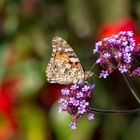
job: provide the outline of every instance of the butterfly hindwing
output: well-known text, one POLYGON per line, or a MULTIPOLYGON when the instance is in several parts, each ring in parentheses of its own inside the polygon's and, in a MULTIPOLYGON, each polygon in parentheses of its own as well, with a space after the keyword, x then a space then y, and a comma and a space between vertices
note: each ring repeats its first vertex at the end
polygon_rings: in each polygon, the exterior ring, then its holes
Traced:
POLYGON ((47 80, 51 83, 68 84, 78 83, 84 81, 84 72, 83 67, 82 67, 78 58, 71 47, 70 46, 65 40, 59 37, 55 37, 52 41, 52 48, 53 48, 51 60, 49 62, 46 71, 47 80))

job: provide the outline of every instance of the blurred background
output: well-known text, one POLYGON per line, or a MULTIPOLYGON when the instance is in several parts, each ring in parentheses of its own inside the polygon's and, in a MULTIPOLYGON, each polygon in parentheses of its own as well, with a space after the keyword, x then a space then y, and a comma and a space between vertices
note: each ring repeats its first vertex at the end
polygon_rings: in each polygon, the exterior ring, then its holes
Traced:
MULTIPOLYGON (((140 0, 58 0, 0 0, 0 140, 140 140, 140 117, 138 113, 129 115, 121 115, 99 114, 95 113, 95 120, 89 122, 86 117, 80 118, 78 123, 77 130, 75 131, 70 130, 68 125, 71 120, 71 116, 66 113, 58 114, 58 106, 57 101, 60 96, 60 89, 65 85, 50 84, 46 81, 45 74, 45 70, 51 55, 52 50, 51 45, 51 41, 54 36, 60 36, 69 42, 69 43, 75 51, 85 69, 88 70, 95 61, 96 57, 92 53, 93 48, 96 41, 122 30, 131 30, 135 33, 134 38, 138 44, 140 41, 140 0)), ((103 80, 95 76, 92 80, 96 85, 94 92, 94 97, 92 101, 91 106, 104 109, 131 109, 139 106, 131 94, 122 76, 119 73, 115 72, 107 79, 103 80)), ((133 81, 138 90, 140 90, 139 86, 140 82, 139 78, 132 78, 133 81)), ((97 66, 93 71, 98 74, 99 69, 97 66)))

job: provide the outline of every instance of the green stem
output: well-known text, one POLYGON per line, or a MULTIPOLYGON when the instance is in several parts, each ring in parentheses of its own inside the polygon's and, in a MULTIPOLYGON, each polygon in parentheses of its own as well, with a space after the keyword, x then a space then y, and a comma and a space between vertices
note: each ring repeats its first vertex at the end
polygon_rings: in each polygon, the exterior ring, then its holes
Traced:
POLYGON ((140 104, 140 100, 137 94, 136 95, 136 90, 132 82, 128 76, 127 74, 123 74, 123 78, 124 76, 125 81, 127 84, 132 94, 138 103, 140 104))
POLYGON ((100 109, 92 108, 92 106, 89 110, 89 111, 94 113, 94 112, 98 113, 107 114, 130 114, 140 112, 140 108, 138 108, 127 110, 108 110, 100 109))

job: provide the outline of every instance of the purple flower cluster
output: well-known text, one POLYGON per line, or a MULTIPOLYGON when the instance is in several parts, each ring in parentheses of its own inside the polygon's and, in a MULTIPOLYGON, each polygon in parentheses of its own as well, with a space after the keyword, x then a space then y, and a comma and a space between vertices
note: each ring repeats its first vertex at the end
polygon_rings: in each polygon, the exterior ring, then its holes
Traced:
POLYGON ((94 84, 82 83, 78 84, 75 84, 73 85, 69 88, 63 88, 61 91, 61 93, 63 97, 59 99, 58 103, 60 103, 64 106, 60 107, 59 108, 59 112, 64 111, 66 111, 73 116, 73 121, 69 124, 71 125, 69 125, 71 129, 76 129, 76 126, 78 118, 82 116, 83 114, 88 113, 88 116, 87 116, 89 120, 93 120, 94 119, 94 115, 91 111, 90 113, 89 104, 91 99, 93 95, 92 89, 94 88, 94 84))
POLYGON ((140 59, 138 56, 140 56, 140 51, 139 47, 135 48, 135 41, 133 38, 133 32, 131 31, 122 31, 117 34, 107 38, 105 38, 101 41, 100 41, 95 44, 95 48, 93 51, 94 54, 98 54, 98 59, 96 60, 96 64, 99 64, 102 68, 99 78, 107 78, 108 75, 116 69, 117 69, 121 72, 119 73, 124 73, 128 72, 130 76, 136 75, 140 75, 140 68, 137 67, 136 59, 140 59))

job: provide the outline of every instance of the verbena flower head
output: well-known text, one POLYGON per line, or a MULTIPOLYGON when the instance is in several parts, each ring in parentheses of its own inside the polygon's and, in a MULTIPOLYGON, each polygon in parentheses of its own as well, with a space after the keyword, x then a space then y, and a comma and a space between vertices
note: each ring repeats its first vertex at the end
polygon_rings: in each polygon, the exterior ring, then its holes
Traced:
POLYGON ((99 56, 96 61, 96 64, 99 64, 102 68, 101 72, 99 76, 101 78, 107 78, 108 75, 116 69, 117 69, 121 72, 119 73, 124 73, 128 72, 130 76, 136 75, 140 75, 140 70, 136 67, 138 67, 137 64, 139 64, 135 61, 138 59, 140 59, 140 47, 135 48, 135 41, 133 38, 133 32, 131 31, 122 31, 117 34, 107 38, 105 38, 101 41, 100 41, 95 44, 95 48, 93 51, 93 53, 98 55, 99 56))
POLYGON ((82 83, 78 84, 75 84, 73 85, 69 88, 64 88, 61 90, 62 98, 59 99, 58 103, 61 103, 62 105, 63 106, 59 107, 59 112, 65 111, 72 115, 73 121, 69 124, 71 125, 69 125, 71 129, 76 129, 76 126, 78 118, 83 116, 83 114, 88 113, 88 116, 87 116, 89 120, 93 120, 94 118, 94 114, 91 112, 90 111, 89 106, 91 99, 93 95, 93 93, 92 91, 94 87, 94 84, 82 83))

